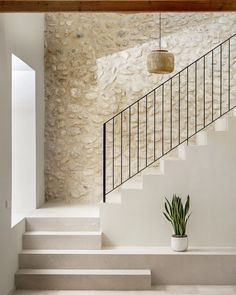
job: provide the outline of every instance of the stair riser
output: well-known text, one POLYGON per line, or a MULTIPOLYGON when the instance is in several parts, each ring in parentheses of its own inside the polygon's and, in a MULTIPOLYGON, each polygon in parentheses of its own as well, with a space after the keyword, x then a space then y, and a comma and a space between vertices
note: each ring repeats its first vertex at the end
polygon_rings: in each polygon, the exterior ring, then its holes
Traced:
POLYGON ((151 255, 145 254, 141 255, 129 254, 104 254, 99 254, 20 254, 20 268, 29 269, 35 268, 42 269, 51 269, 49 268, 58 269, 131 269, 142 269, 144 268, 152 270, 152 276, 153 284, 160 284, 164 285, 173 284, 224 284, 235 284, 236 262, 236 255, 183 255, 179 254, 167 255, 151 255), (179 265, 185 265, 185 267, 179 274, 179 265))
POLYGON ((224 132, 228 130, 228 118, 226 117, 222 117, 224 118, 218 118, 220 119, 216 120, 215 125, 215 131, 222 132, 224 132))
POLYGON ((94 275, 90 276, 86 275, 41 275, 17 274, 15 278, 16 286, 17 289, 21 289, 42 290, 147 290, 151 288, 151 276, 147 275, 141 275, 137 276, 133 275, 94 275))
POLYGON ((234 108, 232 113, 235 118, 236 116, 236 107, 234 108))
MULTIPOLYGON (((173 173, 173 169, 177 169, 180 166, 185 164, 185 161, 180 159, 178 160, 171 160, 166 159, 162 160, 164 168, 164 174, 165 176, 173 173)), ((144 184, 143 185, 144 187, 144 184)))
POLYGON ((234 117, 229 117, 228 120, 228 126, 229 130, 235 129, 236 125, 236 116, 232 116, 234 117))
POLYGON ((207 145, 207 133, 206 131, 202 131, 196 134, 196 145, 198 146, 202 146, 207 145))
POLYGON ((101 249, 102 239, 101 235, 87 235, 83 236, 69 235, 62 235, 58 236, 50 235, 43 236, 45 235, 32 235, 34 236, 28 235, 24 235, 23 238, 23 249, 66 249, 70 250, 83 249, 101 249))
POLYGON ((26 221, 26 231, 99 231, 100 227, 100 223, 99 218, 88 218, 84 217, 78 218, 67 218, 69 217, 61 218, 52 217, 46 218, 48 217, 39 218, 33 217, 35 218, 27 218, 26 221))

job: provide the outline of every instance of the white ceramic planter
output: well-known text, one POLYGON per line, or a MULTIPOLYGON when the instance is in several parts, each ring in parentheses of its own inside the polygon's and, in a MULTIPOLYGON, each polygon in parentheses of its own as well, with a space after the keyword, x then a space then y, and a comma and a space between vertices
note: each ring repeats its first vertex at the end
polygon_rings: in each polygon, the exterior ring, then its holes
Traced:
POLYGON ((171 238, 171 247, 173 251, 182 252, 187 250, 188 246, 188 239, 187 235, 183 236, 177 236, 173 235, 171 238))

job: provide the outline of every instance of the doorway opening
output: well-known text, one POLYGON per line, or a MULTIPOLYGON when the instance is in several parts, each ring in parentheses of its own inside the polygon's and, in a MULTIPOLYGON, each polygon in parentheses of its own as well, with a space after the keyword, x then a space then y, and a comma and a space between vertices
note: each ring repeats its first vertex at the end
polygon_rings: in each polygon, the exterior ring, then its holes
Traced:
POLYGON ((35 87, 36 83, 35 78, 35 72, 32 68, 19 58, 12 53, 12 202, 11 206, 12 210, 12 226, 19 222, 23 217, 24 219, 26 213, 36 208, 36 114, 35 110, 36 98, 36 91, 35 87))

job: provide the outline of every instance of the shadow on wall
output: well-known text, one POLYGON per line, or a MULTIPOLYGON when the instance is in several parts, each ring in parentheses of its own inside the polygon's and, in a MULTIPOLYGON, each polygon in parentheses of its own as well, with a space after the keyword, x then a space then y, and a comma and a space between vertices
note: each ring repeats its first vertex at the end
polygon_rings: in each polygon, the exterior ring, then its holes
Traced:
MULTIPOLYGON (((90 203, 96 203, 100 201, 102 196, 102 124, 116 113, 154 88, 168 77, 152 75, 146 72, 146 57, 149 52, 158 45, 158 14, 93 14, 89 13, 77 14, 55 14, 51 13, 46 15, 46 47, 45 52, 46 88, 45 164, 46 199, 55 198, 69 200, 75 198, 81 202, 90 203), (78 33, 82 34, 82 38, 77 38, 78 33)), ((189 14, 163 14, 163 46, 171 50, 176 55, 176 71, 181 69, 232 34, 236 29, 234 14, 226 13, 215 13, 189 14)))

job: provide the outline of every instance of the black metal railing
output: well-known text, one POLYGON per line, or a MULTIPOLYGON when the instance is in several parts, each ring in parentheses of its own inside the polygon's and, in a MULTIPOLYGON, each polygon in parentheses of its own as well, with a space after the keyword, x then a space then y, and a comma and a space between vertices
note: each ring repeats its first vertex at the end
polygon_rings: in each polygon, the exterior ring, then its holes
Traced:
POLYGON ((227 113, 235 107, 234 103, 236 96, 231 90, 232 89, 233 73, 236 75, 236 60, 234 55, 236 50, 235 34, 208 52, 174 75, 166 81, 133 103, 104 123, 103 128, 103 201, 106 202, 106 196, 111 192, 174 149, 184 142, 188 143, 191 138, 199 132, 227 113))

